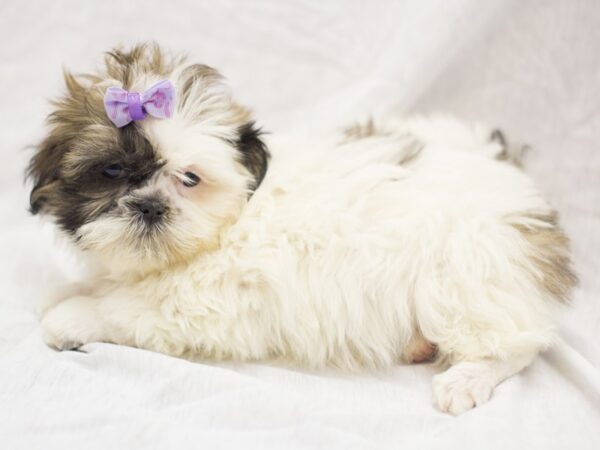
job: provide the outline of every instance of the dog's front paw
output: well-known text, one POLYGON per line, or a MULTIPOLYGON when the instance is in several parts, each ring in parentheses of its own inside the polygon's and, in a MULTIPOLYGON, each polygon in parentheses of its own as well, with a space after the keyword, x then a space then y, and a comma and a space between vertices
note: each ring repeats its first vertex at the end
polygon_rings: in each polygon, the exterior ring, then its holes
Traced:
POLYGON ((41 321, 42 332, 44 340, 49 346, 59 350, 69 350, 78 348, 87 343, 101 340, 101 332, 99 319, 95 313, 94 299, 85 297, 76 297, 64 301, 60 303, 46 312, 41 321))
POLYGON ((438 408, 442 411, 457 415, 461 414, 488 401, 492 394, 495 383, 492 375, 486 364, 472 362, 463 362, 451 367, 445 372, 433 377, 433 386, 434 400, 438 408))

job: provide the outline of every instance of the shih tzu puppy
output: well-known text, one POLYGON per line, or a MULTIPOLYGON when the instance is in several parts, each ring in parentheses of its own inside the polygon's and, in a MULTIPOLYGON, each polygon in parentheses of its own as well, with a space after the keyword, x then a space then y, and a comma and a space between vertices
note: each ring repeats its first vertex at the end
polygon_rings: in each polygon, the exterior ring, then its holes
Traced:
POLYGON ((101 73, 76 76, 65 74, 67 90, 49 117, 49 133, 30 161, 31 212, 50 215, 64 235, 99 269, 91 281, 67 290, 43 305, 41 321, 46 342, 57 349, 72 349, 90 342, 109 342, 192 358, 278 361, 313 368, 332 366, 350 370, 429 360, 435 355, 448 369, 433 378, 433 399, 440 409, 457 415, 488 400, 497 384, 524 368, 555 339, 554 312, 566 300, 576 279, 570 267, 567 239, 556 223, 556 215, 526 174, 509 161, 502 135, 447 119, 390 119, 366 122, 328 136, 279 137, 262 135, 247 110, 232 99, 216 69, 165 56, 157 46, 145 45, 108 53, 101 73))

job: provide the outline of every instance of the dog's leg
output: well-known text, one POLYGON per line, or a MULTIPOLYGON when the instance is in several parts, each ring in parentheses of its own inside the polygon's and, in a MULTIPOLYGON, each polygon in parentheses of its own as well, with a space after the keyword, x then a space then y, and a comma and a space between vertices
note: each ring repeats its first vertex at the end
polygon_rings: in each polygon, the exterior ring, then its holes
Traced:
POLYGON ((566 296, 575 279, 570 270, 563 242, 550 226, 544 229, 553 236, 553 241, 536 229, 523 231, 504 222, 477 221, 470 223, 465 218, 455 230, 444 236, 445 241, 441 249, 440 256, 428 270, 431 276, 414 285, 414 303, 417 326, 427 340, 438 345, 440 360, 452 364, 448 371, 434 378, 434 395, 436 404, 443 410, 454 414, 458 414, 487 401, 496 385, 530 364, 538 352, 550 347, 556 340, 555 320, 556 308, 562 296, 566 296), (538 260, 556 261, 539 269, 536 265, 538 260), (556 283, 548 287, 548 280, 556 283), (547 253, 549 247, 553 253, 547 253))
POLYGON ((184 352, 180 337, 181 329, 161 311, 159 303, 149 298, 140 298, 124 290, 118 290, 101 297, 79 296, 65 300, 46 312, 41 321, 44 339, 48 345, 60 350, 74 349, 91 342, 107 342, 124 345, 142 347, 150 350, 173 354, 180 354, 184 352))
POLYGON ((80 296, 67 299, 46 312, 41 322, 45 340, 50 346, 62 350, 77 348, 89 342, 107 342, 136 347, 177 356, 181 356, 190 353, 215 359, 229 358, 242 359, 263 359, 269 356, 268 340, 270 331, 246 296, 246 302, 236 297, 223 295, 220 291, 201 290, 195 283, 185 284, 189 277, 181 276, 172 284, 143 283, 135 285, 114 287, 94 296, 80 296))
POLYGON ((525 355, 514 356, 506 360, 494 359, 484 359, 476 361, 465 361, 452 365, 449 369, 433 378, 433 392, 435 405, 442 411, 457 415, 482 404, 489 400, 496 385, 529 365, 537 353, 533 352, 525 355))
MULTIPOLYGON (((540 350, 548 347, 553 342, 554 334, 551 324, 551 311, 543 298, 538 298, 534 295, 522 297, 512 293, 510 289, 500 290, 475 283, 471 285, 472 290, 463 288, 468 285, 465 280, 460 296, 439 299, 440 303, 420 304, 421 319, 428 317, 428 321, 420 321, 420 327, 425 337, 438 345, 440 360, 451 364, 447 371, 433 377, 433 400, 440 410, 454 414, 460 414, 489 400, 496 385, 518 372, 531 363, 540 350), (436 312, 443 311, 443 315, 436 312)), ((451 292, 453 281, 445 287, 451 292)))
MULTIPOLYGON (((420 314, 420 327, 425 337, 438 345, 440 360, 452 364, 447 371, 435 376, 433 382, 434 401, 440 410, 454 414, 460 414, 489 400, 496 385, 518 372, 531 363, 540 350, 548 347, 554 341, 554 332, 551 323, 552 311, 544 297, 535 295, 535 291, 531 290, 531 296, 520 296, 507 285, 503 290, 473 282, 468 290, 468 280, 463 282, 460 296, 441 297, 435 301, 419 305, 420 314)), ((456 292, 456 281, 451 279, 446 286, 447 292, 456 292)))

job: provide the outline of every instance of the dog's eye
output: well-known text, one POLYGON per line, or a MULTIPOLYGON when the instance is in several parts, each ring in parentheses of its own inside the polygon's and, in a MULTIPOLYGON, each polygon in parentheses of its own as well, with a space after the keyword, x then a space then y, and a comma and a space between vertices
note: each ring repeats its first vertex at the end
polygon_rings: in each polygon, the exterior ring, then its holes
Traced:
POLYGON ((183 185, 187 187, 193 187, 200 183, 200 178, 194 173, 189 171, 184 173, 185 178, 182 181, 183 185))
POLYGON ((111 164, 103 168, 102 174, 106 177, 112 179, 119 177, 123 171, 122 167, 118 164, 111 164))

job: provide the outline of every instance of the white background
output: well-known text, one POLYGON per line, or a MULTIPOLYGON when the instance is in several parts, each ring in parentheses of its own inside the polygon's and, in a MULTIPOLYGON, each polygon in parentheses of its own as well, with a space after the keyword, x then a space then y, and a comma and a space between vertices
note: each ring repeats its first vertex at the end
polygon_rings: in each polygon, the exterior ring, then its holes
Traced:
POLYGON ((0 397, 0 447, 8 449, 131 448, 337 448, 600 449, 600 205, 600 1, 431 0, 423 1, 192 1, 0 1, 0 397), (61 65, 77 71, 93 70, 101 53, 113 45, 155 40, 171 50, 188 52, 193 60, 215 66, 228 78, 239 100, 254 109, 259 124, 269 131, 306 130, 343 125, 371 113, 444 111, 502 128, 510 140, 532 146, 525 164, 556 208, 572 241, 575 263, 581 279, 573 307, 564 312, 560 326, 564 342, 538 359, 529 369, 499 386, 491 402, 456 419, 436 412, 430 404, 430 378, 436 369, 426 366, 398 367, 385 373, 348 376, 332 373, 305 373, 255 364, 196 364, 143 351, 104 344, 88 345, 85 353, 51 351, 43 345, 34 311, 36 302, 50 288, 74 276, 78 266, 54 243, 50 227, 27 215, 27 194, 22 177, 29 150, 43 135, 48 101, 62 90, 61 65))

